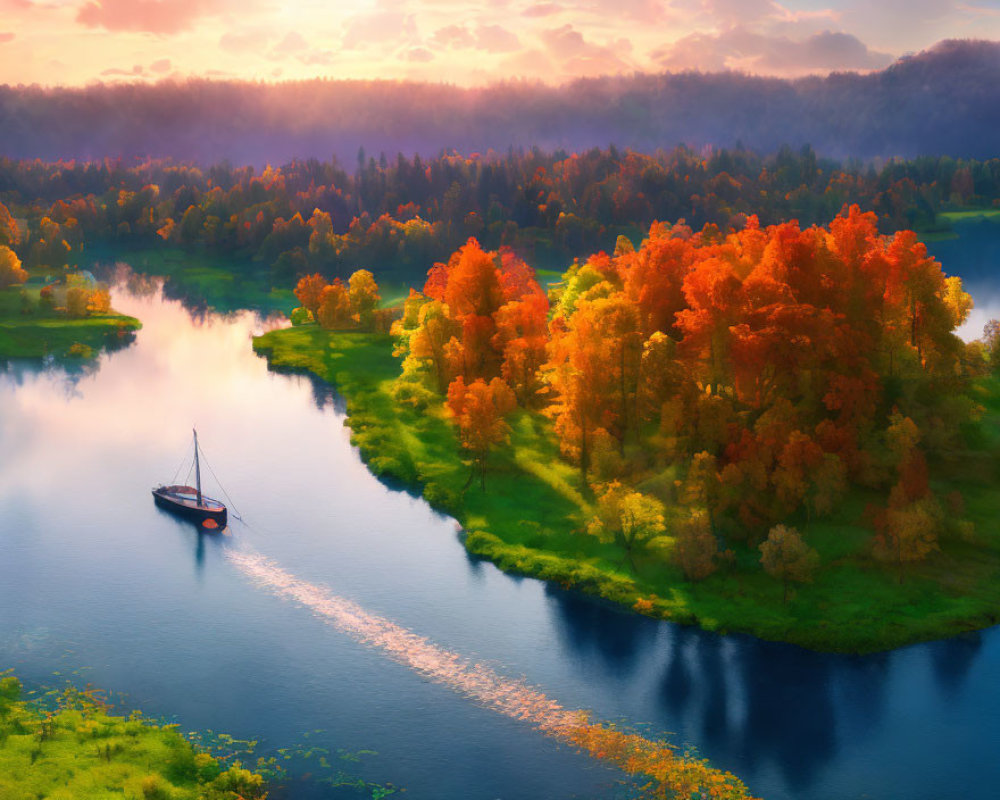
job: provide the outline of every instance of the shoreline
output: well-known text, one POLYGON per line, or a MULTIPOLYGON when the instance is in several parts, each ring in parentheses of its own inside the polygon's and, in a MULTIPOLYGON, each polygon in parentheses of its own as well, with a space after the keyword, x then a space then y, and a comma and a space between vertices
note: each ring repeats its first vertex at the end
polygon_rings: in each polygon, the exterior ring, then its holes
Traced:
MULTIPOLYGON (((464 545, 470 554, 488 560, 506 573, 533 577, 611 602, 621 609, 722 634, 743 632, 764 640, 784 642, 820 652, 868 654, 985 629, 1000 622, 1000 541, 994 528, 974 542, 947 542, 942 553, 907 573, 905 582, 896 584, 896 572, 855 560, 871 533, 855 523, 867 498, 860 494, 849 498, 840 517, 814 526, 829 528, 833 547, 815 584, 799 586, 788 604, 781 602, 781 585, 756 570, 755 551, 737 552, 737 566, 695 584, 680 578, 677 568, 638 561, 634 572, 620 561, 621 554, 581 532, 589 507, 574 481, 575 470, 558 460, 556 444, 547 436, 548 422, 532 412, 519 412, 512 421, 512 445, 498 452, 486 494, 475 488, 459 491, 467 476, 450 422, 436 409, 410 409, 399 404, 390 394, 400 363, 391 354, 390 335, 326 332, 312 325, 269 332, 253 339, 253 348, 274 371, 309 375, 333 386, 344 399, 352 443, 371 472, 423 497, 436 510, 453 516, 462 528, 464 545), (523 507, 533 509, 531 518, 520 518, 523 507), (509 496, 518 498, 512 510, 509 496)), ((979 522, 990 519, 990 500, 1000 501, 987 482, 970 488, 972 507, 979 522)))

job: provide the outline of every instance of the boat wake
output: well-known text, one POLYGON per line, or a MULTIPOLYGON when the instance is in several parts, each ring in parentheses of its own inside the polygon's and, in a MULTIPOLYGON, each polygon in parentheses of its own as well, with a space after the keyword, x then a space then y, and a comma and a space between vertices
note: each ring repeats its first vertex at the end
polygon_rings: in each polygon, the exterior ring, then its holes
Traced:
POLYGON ((648 776, 649 782, 644 788, 650 796, 732 798, 749 798, 746 787, 733 775, 712 768, 703 760, 679 755, 670 744, 631 734, 602 723, 592 722, 587 711, 567 709, 524 681, 504 677, 486 665, 470 661, 385 618, 367 611, 356 603, 333 594, 327 587, 303 581, 260 554, 230 550, 226 556, 247 576, 276 595, 298 602, 356 641, 380 651, 428 679, 445 686, 475 702, 505 716, 530 723, 542 733, 587 751, 590 755, 611 762, 630 773, 648 776))

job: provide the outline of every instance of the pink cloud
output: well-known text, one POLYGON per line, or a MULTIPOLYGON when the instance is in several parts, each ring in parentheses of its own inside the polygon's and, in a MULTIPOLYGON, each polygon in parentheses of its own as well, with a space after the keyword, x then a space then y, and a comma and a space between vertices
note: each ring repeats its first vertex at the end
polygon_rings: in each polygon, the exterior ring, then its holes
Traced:
POLYGON ((525 9, 521 14, 526 17, 543 17, 552 15, 560 12, 564 10, 562 6, 558 4, 550 2, 545 2, 541 3, 537 3, 525 9))
POLYGON ((331 51, 319 51, 317 50, 297 57, 303 64, 313 66, 325 66, 334 63, 335 59, 335 54, 331 51))
POLYGON ((449 25, 436 31, 431 38, 431 43, 435 46, 441 48, 469 48, 475 46, 475 39, 465 26, 453 25, 449 25))
POLYGON ((405 60, 413 62, 428 62, 434 59, 434 54, 428 49, 421 47, 412 48, 406 52, 403 56, 405 60))
POLYGON ((244 0, 237 4, 236 0, 88 0, 77 12, 76 21, 84 26, 115 31, 134 31, 168 35, 190 29, 198 18, 237 9, 244 13, 248 11, 249 0, 244 0))
POLYGON ((0 35, 0 44, 6 43, 11 41, 16 38, 16 34, 12 32, 2 32, 0 35))
POLYGON ((149 68, 151 72, 158 73, 164 73, 170 70, 171 66, 171 60, 167 58, 159 59, 151 63, 149 68))
POLYGON ((271 39, 270 33, 263 30, 250 30, 238 32, 230 31, 223 34, 219 41, 219 46, 224 50, 235 53, 244 53, 254 51, 258 52, 264 50, 271 39))
POLYGON ((853 35, 841 32, 824 31, 797 41, 785 36, 758 33, 742 27, 734 27, 718 33, 694 33, 654 52, 653 57, 663 68, 673 70, 699 69, 705 71, 732 69, 765 74, 796 75, 843 70, 870 70, 884 67, 893 61, 892 55, 872 50, 853 35))
POLYGON ((376 0, 375 8, 372 12, 360 13, 348 19, 342 45, 348 49, 364 48, 370 46, 383 47, 386 43, 410 39, 416 35, 417 28, 414 16, 405 14, 405 5, 392 0, 376 0))
POLYGON ((558 28, 543 31, 540 37, 552 55, 562 61, 562 71, 572 77, 592 76, 602 74, 618 73, 629 70, 630 66, 620 58, 617 51, 629 52, 631 45, 627 40, 618 40, 615 50, 589 42, 571 25, 567 24, 558 28))
POLYGON ((132 77, 141 76, 144 72, 144 68, 142 65, 136 64, 129 70, 118 68, 111 68, 103 70, 100 74, 103 76, 125 76, 132 77))
POLYGON ((499 25, 486 25, 478 28, 476 35, 477 44, 479 48, 491 53, 510 52, 518 49, 520 45, 518 37, 513 33, 499 25))
POLYGON ((277 57, 282 58, 302 51, 308 49, 308 44, 302 35, 294 31, 288 33, 273 49, 272 53, 277 57))
POLYGON ((707 14, 728 25, 733 25, 753 23, 769 17, 781 17, 783 9, 773 0, 703 0, 703 8, 707 14))

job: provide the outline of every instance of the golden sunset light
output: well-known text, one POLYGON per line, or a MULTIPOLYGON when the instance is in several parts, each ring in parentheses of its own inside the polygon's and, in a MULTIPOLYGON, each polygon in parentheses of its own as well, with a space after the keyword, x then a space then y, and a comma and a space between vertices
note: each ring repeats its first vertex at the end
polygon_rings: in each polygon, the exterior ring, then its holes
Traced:
POLYGON ((96 81, 152 81, 193 76, 263 81, 315 78, 442 81, 467 86, 518 78, 558 84, 577 77, 635 72, 731 69, 784 76, 882 68, 904 53, 921 50, 941 39, 1000 35, 1000 14, 991 4, 890 0, 884 3, 751 0, 636 0, 576 2, 450 2, 446 0, 378 0, 346 3, 215 0, 1 0, 0 5, 0 78, 11 84, 83 85, 96 81), (878 24, 902 16, 904 23, 878 24))

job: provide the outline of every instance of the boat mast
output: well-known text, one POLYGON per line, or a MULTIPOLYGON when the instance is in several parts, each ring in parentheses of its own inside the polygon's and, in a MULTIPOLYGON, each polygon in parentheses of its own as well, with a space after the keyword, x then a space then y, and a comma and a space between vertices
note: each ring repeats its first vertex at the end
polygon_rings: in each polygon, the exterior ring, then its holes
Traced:
POLYGON ((203 503, 202 498, 200 472, 200 466, 198 454, 198 442, 196 429, 193 429, 194 437, 194 458, 196 479, 197 505, 201 507, 203 503))

